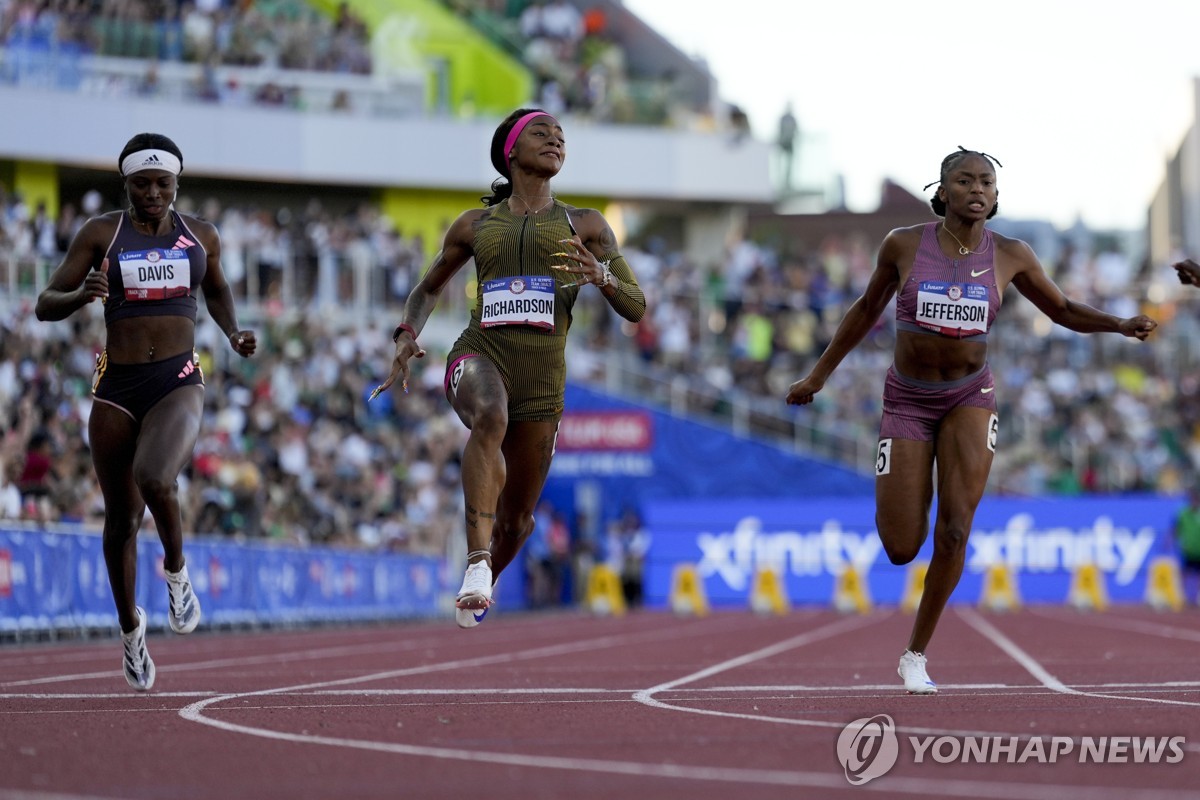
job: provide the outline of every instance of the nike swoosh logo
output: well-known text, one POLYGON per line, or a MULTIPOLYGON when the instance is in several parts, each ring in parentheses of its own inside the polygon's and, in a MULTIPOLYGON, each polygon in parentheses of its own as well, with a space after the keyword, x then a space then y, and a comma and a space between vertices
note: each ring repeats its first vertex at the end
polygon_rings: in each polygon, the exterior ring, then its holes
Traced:
POLYGON ((985 394, 989 393, 993 391, 995 387, 993 386, 994 387, 981 388, 981 393, 985 394))
POLYGON ((971 277, 978 277, 983 275, 992 269, 990 268, 978 271, 972 269, 970 273, 971 277))
POLYGON ((475 614, 473 612, 473 616, 476 622, 480 622, 486 617, 487 613, 487 609, 484 609, 481 613, 475 614))

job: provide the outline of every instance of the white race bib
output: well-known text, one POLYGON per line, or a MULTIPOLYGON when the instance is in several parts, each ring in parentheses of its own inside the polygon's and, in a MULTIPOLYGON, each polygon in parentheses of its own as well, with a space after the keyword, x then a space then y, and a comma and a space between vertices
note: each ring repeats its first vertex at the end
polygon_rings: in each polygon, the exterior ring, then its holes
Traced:
POLYGON ((481 315, 481 327, 485 328, 506 325, 528 325, 554 331, 555 291, 555 278, 548 276, 519 276, 485 281, 483 287, 483 303, 481 315))
POLYGON ((122 252, 118 256, 126 301, 159 300, 174 297, 190 295, 191 265, 185 249, 156 249, 122 252))
POLYGON ((917 324, 927 329, 952 336, 962 337, 986 333, 989 310, 989 292, 987 286, 978 284, 964 284, 930 281, 921 283, 918 289, 915 320, 917 324))

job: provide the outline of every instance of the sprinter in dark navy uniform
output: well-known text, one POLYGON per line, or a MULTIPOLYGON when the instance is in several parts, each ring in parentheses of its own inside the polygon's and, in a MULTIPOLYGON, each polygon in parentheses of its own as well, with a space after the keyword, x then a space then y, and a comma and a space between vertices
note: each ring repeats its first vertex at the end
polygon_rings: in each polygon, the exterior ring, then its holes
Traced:
POLYGON ((256 349, 255 333, 238 327, 232 294, 221 268, 219 235, 213 224, 173 211, 183 161, 180 149, 165 135, 145 133, 132 137, 117 160, 130 207, 89 219, 72 241, 66 256, 37 300, 36 313, 39 320, 61 320, 98 299, 105 304, 106 344, 97 361, 89 434, 93 463, 105 501, 103 547, 124 645, 123 670, 128 684, 142 692, 152 687, 156 671, 145 647, 146 613, 135 602, 137 535, 148 507, 163 546, 169 598, 169 624, 178 633, 190 633, 200 620, 200 609, 186 569, 182 543, 182 522, 177 477, 191 458, 201 424, 204 382, 194 350, 198 291, 203 291, 208 312, 237 354, 248 358, 256 349))

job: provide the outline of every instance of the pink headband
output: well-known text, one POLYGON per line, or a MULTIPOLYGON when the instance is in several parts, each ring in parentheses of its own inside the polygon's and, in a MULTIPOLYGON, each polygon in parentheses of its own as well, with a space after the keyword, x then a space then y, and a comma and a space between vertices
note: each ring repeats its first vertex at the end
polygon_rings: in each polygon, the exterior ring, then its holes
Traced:
POLYGON ((513 126, 506 138, 503 151, 503 157, 507 163, 510 153, 518 137, 529 122, 538 117, 543 116, 548 116, 554 119, 553 116, 542 110, 536 110, 519 118, 513 126))

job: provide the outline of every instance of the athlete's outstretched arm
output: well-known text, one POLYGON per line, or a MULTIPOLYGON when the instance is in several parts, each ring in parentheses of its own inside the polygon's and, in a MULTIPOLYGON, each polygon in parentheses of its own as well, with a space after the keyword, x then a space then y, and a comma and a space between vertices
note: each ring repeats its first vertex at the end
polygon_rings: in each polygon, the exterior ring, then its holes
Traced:
POLYGON ((460 215, 446 233, 441 251, 436 255, 423 276, 410 293, 405 303, 403 318, 395 336, 396 349, 390 373, 370 397, 386 390, 399 378, 406 391, 410 371, 409 362, 412 357, 422 358, 426 352, 417 343, 417 338, 435 307, 442 292, 451 279, 474 254, 473 248, 475 229, 491 212, 486 209, 473 209, 460 215))
POLYGON ((1182 284, 1196 286, 1200 287, 1200 265, 1191 259, 1186 259, 1171 265, 1176 270, 1177 276, 1182 284))
POLYGON ((786 397, 787 404, 803 405, 811 402, 816 393, 822 389, 831 374, 842 361, 862 340, 872 328, 896 292, 899 282, 899 258, 902 248, 899 231, 892 231, 885 239, 881 247, 876 267, 863 294, 852 304, 839 324, 833 337, 808 376, 792 384, 786 397))
POLYGON ((1117 332, 1125 336, 1145 340, 1158 324, 1144 314, 1128 318, 1121 318, 1067 298, 1047 274, 1031 248, 1024 241, 1009 239, 1002 244, 1003 254, 1014 261, 1016 267, 1011 283, 1041 311, 1057 324, 1079 333, 1117 332))

